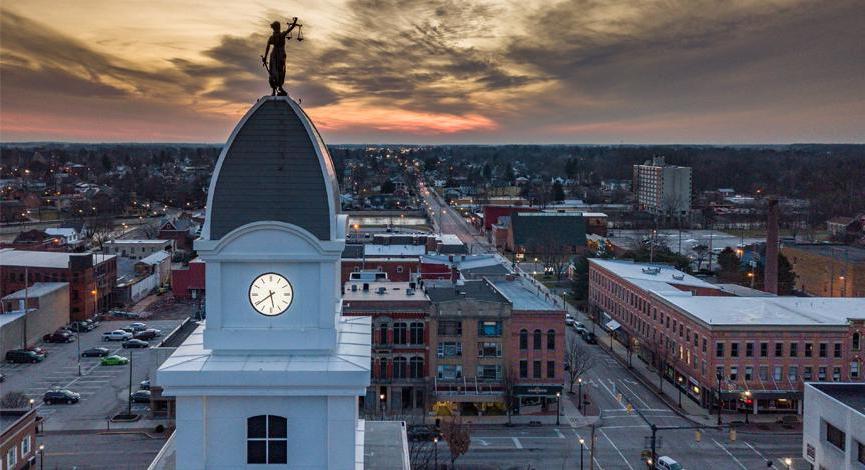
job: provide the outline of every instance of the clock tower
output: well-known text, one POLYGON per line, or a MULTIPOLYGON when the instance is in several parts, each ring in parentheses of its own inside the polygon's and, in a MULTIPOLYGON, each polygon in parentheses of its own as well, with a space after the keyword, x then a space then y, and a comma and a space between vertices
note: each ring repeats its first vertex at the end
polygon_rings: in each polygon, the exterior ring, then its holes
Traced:
POLYGON ((211 179, 204 228, 194 247, 206 265, 206 322, 160 368, 156 379, 166 395, 177 396, 176 468, 255 468, 264 463, 270 468, 338 469, 362 467, 363 425, 357 418, 357 397, 364 394, 370 380, 370 319, 341 317, 340 260, 345 243, 348 216, 339 214, 338 190, 331 157, 318 131, 298 104, 286 96, 262 97, 239 122, 222 151, 211 179))

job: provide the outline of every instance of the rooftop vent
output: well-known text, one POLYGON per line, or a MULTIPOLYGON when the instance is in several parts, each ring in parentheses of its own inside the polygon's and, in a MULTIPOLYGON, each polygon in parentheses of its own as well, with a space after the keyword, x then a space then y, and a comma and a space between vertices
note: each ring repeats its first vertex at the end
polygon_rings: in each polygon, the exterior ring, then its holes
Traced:
POLYGON ((407 296, 411 296, 415 295, 415 289, 413 288, 411 288, 406 290, 406 294, 407 296))
POLYGON ((380 287, 376 289, 376 293, 380 295, 384 295, 386 293, 387 289, 384 287, 380 287))
POLYGON ((676 280, 683 280, 684 278, 684 274, 672 274, 672 278, 676 280))
POLYGON ((352 292, 356 292, 357 290, 357 286, 356 284, 352 284, 351 286, 351 290, 352 292))
POLYGON ((655 275, 659 274, 661 269, 658 267, 645 267, 641 269, 643 273, 651 275, 655 275))

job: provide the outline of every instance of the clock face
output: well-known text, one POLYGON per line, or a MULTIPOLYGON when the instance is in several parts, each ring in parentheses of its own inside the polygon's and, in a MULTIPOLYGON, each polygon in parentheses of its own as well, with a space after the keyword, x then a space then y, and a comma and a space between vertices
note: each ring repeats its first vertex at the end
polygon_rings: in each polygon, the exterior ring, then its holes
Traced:
POLYGON ((257 277, 250 286, 249 291, 249 299, 250 303, 255 310, 261 314, 267 316, 275 316, 283 313, 291 306, 293 299, 293 288, 289 281, 282 275, 275 273, 264 273, 257 277))

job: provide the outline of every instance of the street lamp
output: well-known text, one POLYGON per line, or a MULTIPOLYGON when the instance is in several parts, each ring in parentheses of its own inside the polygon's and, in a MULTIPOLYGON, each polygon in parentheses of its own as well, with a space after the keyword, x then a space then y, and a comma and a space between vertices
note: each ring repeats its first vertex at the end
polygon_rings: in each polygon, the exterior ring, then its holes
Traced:
POLYGON ((786 465, 787 469, 788 470, 792 470, 792 459, 788 457, 784 459, 784 464, 786 465))
POLYGON ((29 405, 30 409, 32 409, 34 405, 35 401, 33 398, 30 398, 29 401, 29 405))
POLYGON ((40 444, 39 446, 40 464, 40 470, 44 470, 44 448, 45 448, 44 444, 40 444))
POLYGON ((722 406, 721 397, 721 386, 722 374, 718 373, 717 375, 716 373, 717 383, 717 426, 721 426, 722 422, 721 421, 721 404, 722 406))
POLYGON ((580 439, 579 437, 580 451, 580 470, 583 470, 583 462, 584 448, 585 440, 581 437, 580 439))
POLYGON ((561 394, 560 392, 556 392, 557 404, 557 414, 556 425, 560 425, 560 407, 561 399, 560 401, 561 394))
POLYGON ((578 410, 582 412, 583 410, 582 405, 583 405, 582 384, 582 378, 580 377, 579 376, 577 380, 578 384, 578 410))
POLYGON ((434 459, 435 467, 433 467, 437 470, 438 469, 437 452, 438 444, 437 446, 438 440, 439 440, 437 436, 435 437, 434 438, 434 459))
POLYGON ((745 423, 749 425, 749 415, 751 411, 750 406, 753 402, 751 399, 752 393, 750 390, 745 390, 747 391, 743 392, 745 399, 744 401, 746 406, 745 411, 745 423))
POLYGON ((678 406, 681 410, 682 406, 682 384, 683 380, 682 376, 678 376, 677 378, 678 386, 677 384, 678 394, 678 406))
POLYGON ((381 415, 381 419, 384 420, 385 408, 385 400, 386 396, 383 392, 379 395, 380 401, 381 415))

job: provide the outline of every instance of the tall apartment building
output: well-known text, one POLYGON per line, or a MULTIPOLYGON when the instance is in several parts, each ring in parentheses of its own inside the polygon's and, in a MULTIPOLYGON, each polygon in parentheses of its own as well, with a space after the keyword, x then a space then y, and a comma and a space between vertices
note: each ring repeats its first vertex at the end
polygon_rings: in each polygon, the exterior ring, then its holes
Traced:
POLYGON ((677 218, 686 216, 690 212, 691 202, 692 176, 690 167, 675 166, 666 164, 663 157, 657 157, 640 165, 633 165, 633 188, 639 209, 657 215, 677 218))
POLYGON ((808 382, 862 382, 863 348, 862 335, 865 331, 865 298, 738 297, 732 296, 713 285, 669 267, 614 260, 590 259, 590 279, 589 296, 591 313, 623 343, 631 346, 640 358, 660 369, 669 382, 681 385, 683 392, 706 408, 715 407, 718 390, 725 409, 751 413, 776 412, 801 412, 803 383, 808 382))

